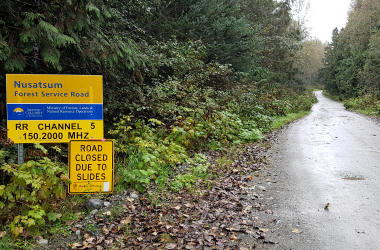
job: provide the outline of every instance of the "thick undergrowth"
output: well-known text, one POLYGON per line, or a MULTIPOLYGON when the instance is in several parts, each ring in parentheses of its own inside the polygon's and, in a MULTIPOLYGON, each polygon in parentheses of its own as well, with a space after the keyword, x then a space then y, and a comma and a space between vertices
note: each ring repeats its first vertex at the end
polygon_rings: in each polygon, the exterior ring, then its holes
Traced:
MULTIPOLYGON (((193 1, 137 1, 133 0, 119 1, 33 1, 29 3, 5 0, 0 5, 3 11, 0 17, 0 86, 5 94, 5 73, 95 74, 101 74, 104 78, 104 117, 106 138, 115 139, 116 163, 115 183, 118 194, 127 189, 134 189, 141 193, 156 191, 170 193, 193 188, 198 183, 209 178, 209 164, 203 152, 261 140, 266 133, 307 112, 315 101, 313 94, 305 89, 295 77, 297 72, 295 63, 303 34, 291 17, 289 2, 251 0, 193 1)), ((0 179, 0 220, 2 224, 0 236, 7 240, 15 238, 16 247, 25 247, 25 240, 34 240, 36 236, 47 238, 65 232, 68 226, 83 216, 83 205, 88 196, 67 197, 68 171, 67 144, 25 144, 25 164, 16 164, 16 146, 6 138, 5 117, 5 96, 1 93, 0 179)))
POLYGON ((347 109, 352 110, 354 110, 363 113, 367 115, 376 116, 380 116, 380 99, 374 95, 372 94, 366 94, 355 98, 351 98, 344 101, 344 105, 347 109))

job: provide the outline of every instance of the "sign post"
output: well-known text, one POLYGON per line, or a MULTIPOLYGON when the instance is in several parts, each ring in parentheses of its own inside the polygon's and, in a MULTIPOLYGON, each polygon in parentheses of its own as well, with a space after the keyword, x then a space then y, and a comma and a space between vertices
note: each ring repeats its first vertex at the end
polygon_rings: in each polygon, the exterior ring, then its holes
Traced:
POLYGON ((72 140, 103 139, 103 97, 102 76, 86 75, 44 75, 22 74, 6 74, 7 91, 7 118, 8 138, 17 143, 67 143, 72 140))
POLYGON ((87 140, 85 141, 71 141, 69 145, 69 176, 70 182, 68 189, 69 194, 101 193, 112 193, 114 184, 114 161, 113 140, 87 140))
POLYGON ((19 144, 21 143, 17 144, 18 150, 18 164, 20 165, 24 163, 24 153, 23 144, 19 144))

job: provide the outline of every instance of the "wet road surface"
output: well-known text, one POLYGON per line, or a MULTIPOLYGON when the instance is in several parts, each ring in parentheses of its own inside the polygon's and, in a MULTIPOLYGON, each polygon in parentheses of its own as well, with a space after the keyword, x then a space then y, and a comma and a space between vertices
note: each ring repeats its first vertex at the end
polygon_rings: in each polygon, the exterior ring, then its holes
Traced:
POLYGON ((333 101, 323 96, 321 92, 315 92, 319 102, 313 106, 311 114, 289 126, 280 136, 271 153, 271 163, 277 177, 277 183, 270 188, 274 198, 272 206, 277 220, 277 228, 268 233, 268 237, 280 243, 269 247, 273 249, 380 249, 380 126, 376 120, 345 110, 342 104, 333 101), (327 203, 330 203, 328 209, 324 209, 327 203))

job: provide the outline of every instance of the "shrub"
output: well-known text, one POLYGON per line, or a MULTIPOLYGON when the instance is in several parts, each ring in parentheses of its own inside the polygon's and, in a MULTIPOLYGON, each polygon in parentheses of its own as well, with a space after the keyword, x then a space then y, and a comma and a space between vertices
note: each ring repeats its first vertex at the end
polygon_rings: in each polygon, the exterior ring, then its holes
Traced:
POLYGON ((205 155, 201 154, 195 154, 193 158, 188 160, 187 163, 188 165, 185 174, 180 174, 176 176, 175 177, 174 181, 170 183, 170 188, 175 191, 178 191, 184 188, 191 188, 194 183, 201 179, 206 179, 207 177, 207 171, 210 164, 207 159, 205 155))
POLYGON ((46 201, 53 199, 66 199, 66 190, 65 186, 67 179, 66 173, 67 169, 64 165, 52 161, 45 157, 36 161, 31 160, 21 165, 13 164, 3 164, 0 169, 6 173, 11 178, 6 185, 0 185, 0 200, 1 218, 9 218, 11 221, 10 227, 13 234, 17 236, 23 232, 24 227, 32 230, 44 224, 46 216, 50 214, 47 219, 52 219, 52 214, 54 214, 46 201))

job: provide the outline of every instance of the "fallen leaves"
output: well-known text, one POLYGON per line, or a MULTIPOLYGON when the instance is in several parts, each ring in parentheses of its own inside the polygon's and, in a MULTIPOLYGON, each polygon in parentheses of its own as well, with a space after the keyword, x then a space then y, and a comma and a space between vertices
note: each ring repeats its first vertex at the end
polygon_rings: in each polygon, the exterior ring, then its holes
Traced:
POLYGON ((325 206, 324 209, 327 210, 328 210, 328 209, 330 205, 329 201, 325 206))
POLYGON ((273 214, 275 212, 272 210, 266 210, 265 213, 269 214, 273 214))
MULTIPOLYGON (((116 216, 109 211, 101 211, 93 217, 96 228, 93 232, 84 235, 83 241, 70 244, 72 249, 106 249, 114 247, 126 249, 250 249, 259 242, 266 243, 266 234, 270 229, 264 226, 258 228, 259 218, 256 213, 274 214, 273 210, 268 210, 262 202, 265 187, 253 185, 254 176, 259 177, 257 170, 266 164, 259 152, 261 148, 249 144, 229 168, 209 169, 218 174, 219 178, 209 180, 206 186, 197 185, 197 192, 190 192, 186 190, 171 194, 170 199, 167 203, 151 203, 151 200, 143 197, 132 197, 127 193, 121 202, 122 211, 116 216), (242 235, 248 235, 252 244, 247 248, 242 244, 242 235)), ((225 154, 224 152, 210 152, 211 157, 225 154)), ((81 223, 85 229, 87 223, 81 223)), ((73 231, 78 230, 74 226, 73 231)))
POLYGON ((293 233, 300 234, 302 231, 298 228, 294 228, 292 231, 293 233))
POLYGON ((165 249, 170 249, 168 250, 175 249, 177 248, 177 245, 173 243, 169 243, 165 245, 165 249))
POLYGON ((6 231, 1 231, 0 234, 0 238, 2 238, 6 235, 6 231))
POLYGON ((120 224, 125 225, 130 224, 132 220, 131 217, 132 216, 127 216, 126 218, 120 221, 120 224))

